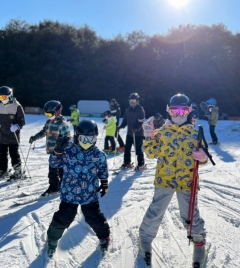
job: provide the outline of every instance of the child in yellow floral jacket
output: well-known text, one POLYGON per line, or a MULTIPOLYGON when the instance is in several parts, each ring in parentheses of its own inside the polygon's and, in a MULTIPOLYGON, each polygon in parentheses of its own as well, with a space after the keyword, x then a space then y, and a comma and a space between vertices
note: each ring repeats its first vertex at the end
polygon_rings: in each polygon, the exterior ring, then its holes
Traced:
MULTIPOLYGON (((144 217, 139 230, 141 250, 145 261, 147 265, 151 265, 151 257, 152 251, 151 244, 157 233, 167 207, 170 202, 173 195, 176 191, 180 212, 180 218, 185 228, 187 229, 188 212, 194 168, 194 161, 207 162, 207 156, 201 148, 197 151, 194 150, 197 145, 197 133, 192 124, 187 124, 188 116, 192 108, 188 97, 182 94, 177 94, 170 99, 170 106, 167 106, 169 117, 166 123, 161 128, 154 131, 153 121, 149 120, 143 125, 145 140, 143 145, 144 151, 150 159, 158 158, 154 183, 155 187, 154 197, 144 217)), ((201 256, 197 256, 198 259, 193 259, 193 264, 200 261, 200 266, 204 259, 204 251, 206 233, 204 227, 204 221, 200 216, 196 199, 195 207, 192 231, 194 246, 201 245, 201 256)))

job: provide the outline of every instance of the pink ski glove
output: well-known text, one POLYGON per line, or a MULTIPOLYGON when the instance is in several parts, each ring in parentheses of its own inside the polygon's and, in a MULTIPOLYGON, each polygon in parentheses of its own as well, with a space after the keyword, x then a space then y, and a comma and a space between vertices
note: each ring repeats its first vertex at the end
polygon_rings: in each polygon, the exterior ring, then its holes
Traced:
POLYGON ((152 137, 154 133, 154 125, 153 123, 154 117, 150 117, 147 121, 148 122, 143 123, 142 127, 143 127, 144 132, 144 136, 145 138, 152 137))
POLYGON ((207 156, 201 147, 198 151, 193 151, 193 152, 192 154, 194 159, 200 161, 200 162, 204 162, 206 161, 208 157, 207 156))

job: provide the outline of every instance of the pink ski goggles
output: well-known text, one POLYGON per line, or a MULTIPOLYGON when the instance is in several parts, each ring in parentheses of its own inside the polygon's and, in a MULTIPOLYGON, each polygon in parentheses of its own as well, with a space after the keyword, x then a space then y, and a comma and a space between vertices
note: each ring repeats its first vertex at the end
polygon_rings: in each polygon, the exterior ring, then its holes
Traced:
POLYGON ((189 115, 189 114, 192 110, 192 106, 188 107, 189 106, 167 106, 167 112, 168 112, 170 116, 174 117, 178 116, 183 117, 189 115))

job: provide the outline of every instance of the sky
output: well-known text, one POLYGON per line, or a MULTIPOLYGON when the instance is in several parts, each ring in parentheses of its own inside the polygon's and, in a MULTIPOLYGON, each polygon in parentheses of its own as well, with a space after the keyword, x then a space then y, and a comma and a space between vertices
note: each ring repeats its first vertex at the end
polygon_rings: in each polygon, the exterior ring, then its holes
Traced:
POLYGON ((218 23, 224 23, 228 29, 234 33, 240 32, 239 14, 240 6, 240 0, 144 0, 49 0, 1 0, 0 30, 12 19, 19 19, 24 20, 30 24, 35 24, 46 19, 70 24, 79 27, 86 24, 96 31, 99 36, 106 38, 113 38, 120 34, 124 35, 131 32, 140 30, 149 35, 160 34, 166 34, 170 28, 177 27, 182 24, 203 24, 210 25, 218 23), (177 7, 170 2, 185 1, 185 6, 177 7))
MULTIPOLYGON (((104 197, 99 199, 101 210, 104 214, 111 228, 109 252, 105 259, 100 259, 100 252, 98 248, 98 239, 87 224, 79 210, 71 226, 64 232, 63 236, 59 241, 57 251, 52 261, 46 260, 46 233, 54 212, 58 210, 60 201, 57 195, 50 198, 35 200, 38 196, 48 188, 48 156, 45 151, 45 138, 36 141, 34 150, 29 150, 29 137, 40 131, 47 119, 45 115, 34 115, 26 114, 26 123, 21 132, 21 146, 24 157, 28 155, 27 164, 28 170, 32 178, 6 185, 4 180, 0 180, 0 267, 23 268, 55 267, 66 268, 145 268, 143 259, 139 253, 138 236, 138 231, 145 213, 152 199, 154 188, 153 184, 156 167, 156 160, 145 158, 147 168, 144 172, 129 170, 121 171, 118 175, 114 175, 113 171, 109 171, 109 191, 104 197), (27 199, 29 203, 22 205, 14 205, 14 201, 20 202, 27 199), (33 195, 24 197, 22 192, 33 195)), ((209 151, 217 165, 213 167, 210 162, 199 167, 200 185, 201 189, 198 193, 198 204, 201 216, 205 221, 205 226, 207 233, 207 247, 211 245, 208 263, 208 268, 235 268, 240 267, 240 209, 239 205, 240 197, 240 182, 239 178, 240 158, 240 121, 219 120, 216 129, 220 144, 216 146, 209 146, 209 151)), ((168 207, 156 237, 153 242, 153 267, 180 268, 192 267, 191 264, 193 248, 188 244, 187 233, 180 220, 179 209, 175 194, 168 207)), ((114 157, 109 155, 107 160, 109 169, 120 166, 123 162, 123 153, 114 157)), ((202 125, 204 129, 206 140, 210 141, 208 122, 199 120, 196 125, 202 125)), ((102 118, 92 118, 97 122, 100 134, 103 130, 102 118)), ((102 150, 104 140, 99 134, 97 145, 102 150)), ((121 135, 125 140, 126 128, 120 131, 121 135)), ((135 161, 134 152, 132 152, 132 161, 135 161)), ((12 164, 9 160, 9 169, 12 164)))

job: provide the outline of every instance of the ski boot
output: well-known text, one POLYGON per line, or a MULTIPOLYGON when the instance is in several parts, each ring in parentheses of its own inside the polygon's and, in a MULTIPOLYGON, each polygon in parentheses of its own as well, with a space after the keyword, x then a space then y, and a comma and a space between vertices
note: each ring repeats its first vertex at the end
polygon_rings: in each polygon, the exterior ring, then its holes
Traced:
POLYGON ((58 193, 60 192, 57 190, 52 190, 50 186, 45 192, 40 195, 44 197, 45 197, 57 194, 58 193))
POLYGON ((110 240, 110 238, 106 238, 108 239, 101 239, 99 240, 100 244, 100 249, 102 253, 103 256, 107 250, 108 251, 109 244, 110 240))
POLYGON ((136 171, 141 171, 146 170, 146 165, 140 165, 142 166, 137 165, 134 169, 136 171))
POLYGON ((134 167, 132 163, 123 163, 121 167, 121 169, 132 169, 134 167))
POLYGON ((205 240, 202 235, 197 235, 193 236, 193 242, 194 246, 193 253, 193 268, 198 268, 202 267, 203 264, 205 259, 205 244, 206 244, 205 240))
POLYGON ((10 182, 13 182, 22 178, 22 174, 21 171, 17 170, 16 169, 12 175, 10 175, 10 178, 6 181, 10 182))
POLYGON ((125 151, 125 147, 123 146, 121 147, 117 147, 116 149, 118 150, 116 151, 123 152, 125 151))
POLYGON ((143 258, 145 262, 147 268, 148 266, 150 268, 151 266, 151 258, 152 254, 149 252, 142 252, 143 258))
POLYGON ((47 243, 48 241, 48 245, 47 254, 49 258, 52 258, 54 254, 56 251, 57 246, 58 242, 57 240, 48 240, 47 243))

